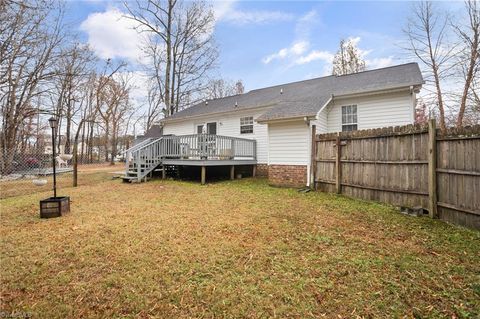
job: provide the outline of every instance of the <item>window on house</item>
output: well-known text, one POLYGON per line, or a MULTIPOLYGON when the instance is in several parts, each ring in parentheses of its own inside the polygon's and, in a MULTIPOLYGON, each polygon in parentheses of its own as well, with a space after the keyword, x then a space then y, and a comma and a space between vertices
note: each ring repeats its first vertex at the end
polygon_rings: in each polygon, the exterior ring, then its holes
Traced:
POLYGON ((342 106, 342 131, 352 131, 357 130, 358 126, 357 119, 357 105, 349 105, 345 106, 342 106))
POLYGON ((253 117, 249 116, 251 117, 244 117, 240 118, 240 133, 243 134, 253 133, 253 117))
POLYGON ((215 122, 211 122, 209 123, 201 124, 197 124, 197 134, 203 134, 201 133, 212 134, 214 135, 217 134, 217 123, 215 122), (204 128, 206 130, 204 133, 204 128))

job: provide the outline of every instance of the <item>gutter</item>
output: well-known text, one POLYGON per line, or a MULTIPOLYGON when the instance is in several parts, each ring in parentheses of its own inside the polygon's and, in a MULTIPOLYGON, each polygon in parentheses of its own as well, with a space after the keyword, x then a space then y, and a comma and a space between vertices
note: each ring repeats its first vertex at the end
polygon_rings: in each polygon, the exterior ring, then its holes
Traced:
POLYGON ((293 117, 277 118, 271 119, 257 120, 256 119, 257 123, 268 123, 287 122, 300 120, 305 121, 313 120, 317 117, 314 115, 307 116, 301 115, 293 117))

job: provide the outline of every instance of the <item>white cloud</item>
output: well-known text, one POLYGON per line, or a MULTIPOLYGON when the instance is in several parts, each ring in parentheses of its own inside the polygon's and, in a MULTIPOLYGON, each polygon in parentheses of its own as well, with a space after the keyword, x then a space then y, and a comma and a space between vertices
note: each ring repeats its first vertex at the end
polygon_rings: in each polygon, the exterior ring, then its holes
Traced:
POLYGON ((231 11, 233 10, 234 4, 236 0, 226 0, 224 1, 213 1, 212 3, 212 7, 216 21, 220 21, 226 15, 231 11))
MULTIPOLYGON (((295 40, 290 47, 280 49, 280 50, 265 57, 261 60, 264 64, 268 64, 275 60, 282 60, 287 59, 297 61, 299 58, 302 59, 301 55, 305 53, 308 49, 310 45, 309 39, 311 31, 312 26, 318 21, 318 15, 316 10, 311 10, 302 16, 296 21, 295 30, 295 40)), ((298 63, 294 62, 294 64, 302 64, 307 62, 302 62, 298 63)), ((303 57, 304 59, 313 58, 313 56, 309 57, 303 57)), ((313 55, 318 54, 318 52, 312 52, 313 55)))
POLYGON ((309 43, 305 41, 301 41, 294 44, 291 48, 291 52, 294 54, 298 55, 302 54, 308 49, 309 43))
POLYGON ((140 102, 144 101, 148 94, 148 77, 146 73, 142 71, 131 71, 133 72, 128 72, 128 74, 132 88, 130 96, 134 101, 140 102))
POLYGON ((365 62, 368 69, 374 69, 387 67, 393 65, 394 65, 394 60, 392 56, 384 58, 380 58, 366 59, 365 62))
POLYGON ((296 59, 294 63, 297 64, 306 64, 317 60, 321 60, 328 63, 332 63, 334 55, 334 54, 330 53, 332 52, 326 51, 313 50, 304 56, 302 56, 296 59))
MULTIPOLYGON (((309 50, 310 44, 307 37, 300 41, 297 34, 297 40, 290 47, 284 48, 274 53, 263 58, 262 61, 264 64, 268 64, 275 60, 287 62, 286 67, 288 68, 301 65, 306 65, 315 62, 320 62, 320 64, 315 64, 315 68, 320 68, 321 72, 315 71, 306 77, 322 76, 331 75, 332 65, 335 53, 327 50, 315 49, 309 50)), ((381 68, 393 65, 395 62, 394 56, 382 57, 377 57, 367 58, 376 50, 358 48, 362 38, 358 36, 356 37, 349 37, 347 39, 357 46, 358 52, 361 58, 365 60, 367 69, 374 69, 381 68)), ((316 12, 312 11, 301 17, 303 26, 297 29, 306 30, 308 23, 305 22, 316 17, 316 12)), ((297 23, 297 27, 300 23, 300 22, 297 23)))
POLYGON ((224 16, 222 20, 230 22, 234 24, 240 25, 257 24, 264 24, 273 22, 286 21, 293 19, 293 17, 291 14, 278 11, 238 11, 236 10, 231 12, 224 16))
POLYGON ((289 13, 278 11, 256 10, 241 10, 236 7, 237 0, 228 0, 226 1, 213 1, 213 8, 216 20, 217 21, 227 22, 233 24, 238 25, 259 24, 263 24, 275 22, 292 20, 295 17, 289 13))
POLYGON ((277 52, 269 55, 263 58, 262 61, 264 64, 268 64, 273 61, 276 60, 280 60, 284 59, 288 57, 301 55, 302 54, 308 49, 309 45, 310 44, 306 41, 302 41, 294 43, 290 47, 281 49, 277 52))
POLYGON ((143 36, 133 29, 137 24, 132 20, 125 17, 124 13, 115 8, 111 8, 103 12, 98 12, 90 14, 80 25, 80 29, 88 34, 88 43, 94 51, 96 55, 103 59, 112 58, 124 58, 135 62, 140 58, 142 54, 140 46, 142 42, 143 36))
POLYGON ((319 18, 316 10, 311 10, 301 17, 298 20, 295 27, 296 37, 301 39, 305 39, 309 38, 313 25, 319 22, 319 18))

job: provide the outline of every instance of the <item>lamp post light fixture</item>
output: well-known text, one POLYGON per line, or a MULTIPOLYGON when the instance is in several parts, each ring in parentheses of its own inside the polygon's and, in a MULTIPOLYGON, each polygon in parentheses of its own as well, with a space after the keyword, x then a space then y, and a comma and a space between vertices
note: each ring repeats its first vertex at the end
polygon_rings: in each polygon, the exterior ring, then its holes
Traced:
POLYGON ((52 131, 52 156, 53 176, 53 184, 54 198, 58 197, 57 196, 56 193, 56 162, 55 164, 56 158, 56 131, 58 124, 58 120, 53 116, 48 120, 52 131))
POLYGON ((52 157, 53 179, 53 188, 54 196, 40 201, 40 217, 45 218, 60 217, 61 215, 70 211, 70 204, 69 197, 65 196, 57 197, 56 180, 56 132, 58 125, 58 121, 56 117, 52 116, 48 121, 52 130, 52 157))

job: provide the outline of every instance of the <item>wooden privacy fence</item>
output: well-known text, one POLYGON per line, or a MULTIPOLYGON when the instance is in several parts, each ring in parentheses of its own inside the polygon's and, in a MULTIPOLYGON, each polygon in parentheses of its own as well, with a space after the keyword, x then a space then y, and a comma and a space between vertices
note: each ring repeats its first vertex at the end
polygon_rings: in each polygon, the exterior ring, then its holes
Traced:
POLYGON ((312 149, 312 169, 316 190, 341 193, 349 196, 369 200, 376 200, 394 205, 413 208, 418 207, 428 210, 430 217, 436 218, 467 227, 480 229, 480 126, 448 129, 445 133, 437 129, 432 119, 427 126, 414 125, 348 132, 320 134, 316 136, 312 149))

